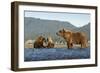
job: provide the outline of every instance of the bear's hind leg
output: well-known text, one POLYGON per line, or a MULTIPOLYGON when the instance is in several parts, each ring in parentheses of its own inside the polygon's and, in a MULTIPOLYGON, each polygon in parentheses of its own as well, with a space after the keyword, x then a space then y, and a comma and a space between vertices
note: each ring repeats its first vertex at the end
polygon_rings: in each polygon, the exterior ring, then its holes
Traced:
POLYGON ((73 44, 71 43, 67 43, 68 49, 73 48, 73 44))
POLYGON ((81 46, 81 48, 87 48, 85 43, 82 43, 81 46))

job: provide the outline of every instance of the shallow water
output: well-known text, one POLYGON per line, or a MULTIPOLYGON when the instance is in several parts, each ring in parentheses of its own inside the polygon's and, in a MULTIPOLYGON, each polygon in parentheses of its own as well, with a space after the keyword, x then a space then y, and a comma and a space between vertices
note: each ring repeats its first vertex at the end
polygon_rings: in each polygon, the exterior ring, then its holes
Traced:
POLYGON ((52 49, 48 48, 50 49, 46 48, 37 49, 33 48, 25 48, 24 51, 24 61, 37 61, 52 60, 60 60, 67 59, 65 60, 70 59, 85 59, 90 58, 90 48, 77 49, 73 49, 59 48, 50 48, 52 49))

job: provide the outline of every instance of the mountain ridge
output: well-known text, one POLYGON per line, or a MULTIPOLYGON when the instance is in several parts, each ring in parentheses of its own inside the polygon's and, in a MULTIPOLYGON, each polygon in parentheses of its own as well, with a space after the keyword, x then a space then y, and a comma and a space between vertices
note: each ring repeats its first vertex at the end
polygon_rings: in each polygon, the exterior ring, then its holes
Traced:
MULTIPOLYGON (((45 35, 47 37, 49 35, 53 37, 54 38, 58 37, 57 36, 55 33, 59 31, 59 30, 63 28, 74 31, 83 31, 85 28, 86 32, 85 30, 86 34, 88 34, 90 33, 90 31, 86 29, 90 29, 89 25, 90 26, 89 24, 91 23, 89 23, 86 25, 82 27, 79 28, 70 23, 71 22, 65 21, 67 22, 63 21, 53 20, 48 20, 37 18, 28 17, 24 17, 24 36, 25 40, 32 39, 33 39, 40 35, 45 35), (87 26, 88 25, 88 28, 87 26)), ((90 36, 88 35, 88 39, 90 36)))

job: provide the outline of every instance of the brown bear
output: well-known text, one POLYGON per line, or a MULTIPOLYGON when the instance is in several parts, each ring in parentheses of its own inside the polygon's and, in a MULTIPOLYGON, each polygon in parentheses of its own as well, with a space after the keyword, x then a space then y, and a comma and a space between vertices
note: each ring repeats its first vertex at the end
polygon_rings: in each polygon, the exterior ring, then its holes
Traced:
POLYGON ((51 37, 49 36, 47 39, 47 48, 54 48, 54 43, 51 37))
POLYGON ((67 43, 68 48, 73 48, 73 44, 80 44, 81 46, 81 48, 86 48, 88 43, 88 41, 85 33, 81 32, 73 32, 69 30, 61 29, 63 30, 59 30, 56 34, 59 36, 63 37, 67 43))
POLYGON ((46 41, 46 40, 43 36, 39 36, 35 41, 34 44, 34 48, 45 48, 44 44, 46 41))

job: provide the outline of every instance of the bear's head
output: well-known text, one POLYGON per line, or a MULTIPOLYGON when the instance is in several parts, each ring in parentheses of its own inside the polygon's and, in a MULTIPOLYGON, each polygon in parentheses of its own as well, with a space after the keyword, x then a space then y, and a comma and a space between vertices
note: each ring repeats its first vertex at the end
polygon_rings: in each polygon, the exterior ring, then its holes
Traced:
POLYGON ((34 48, 45 48, 45 45, 44 45, 46 41, 46 39, 42 36, 38 36, 34 43, 34 48))
POLYGON ((37 41, 43 43, 41 42, 46 42, 46 40, 43 36, 39 36, 37 39, 37 41))
POLYGON ((60 29, 62 30, 59 30, 56 34, 59 36, 64 37, 65 33, 65 29, 60 29))
POLYGON ((68 39, 72 36, 72 32, 69 30, 65 30, 64 28, 60 30, 56 33, 59 37, 60 36, 64 38, 64 39, 68 39))

